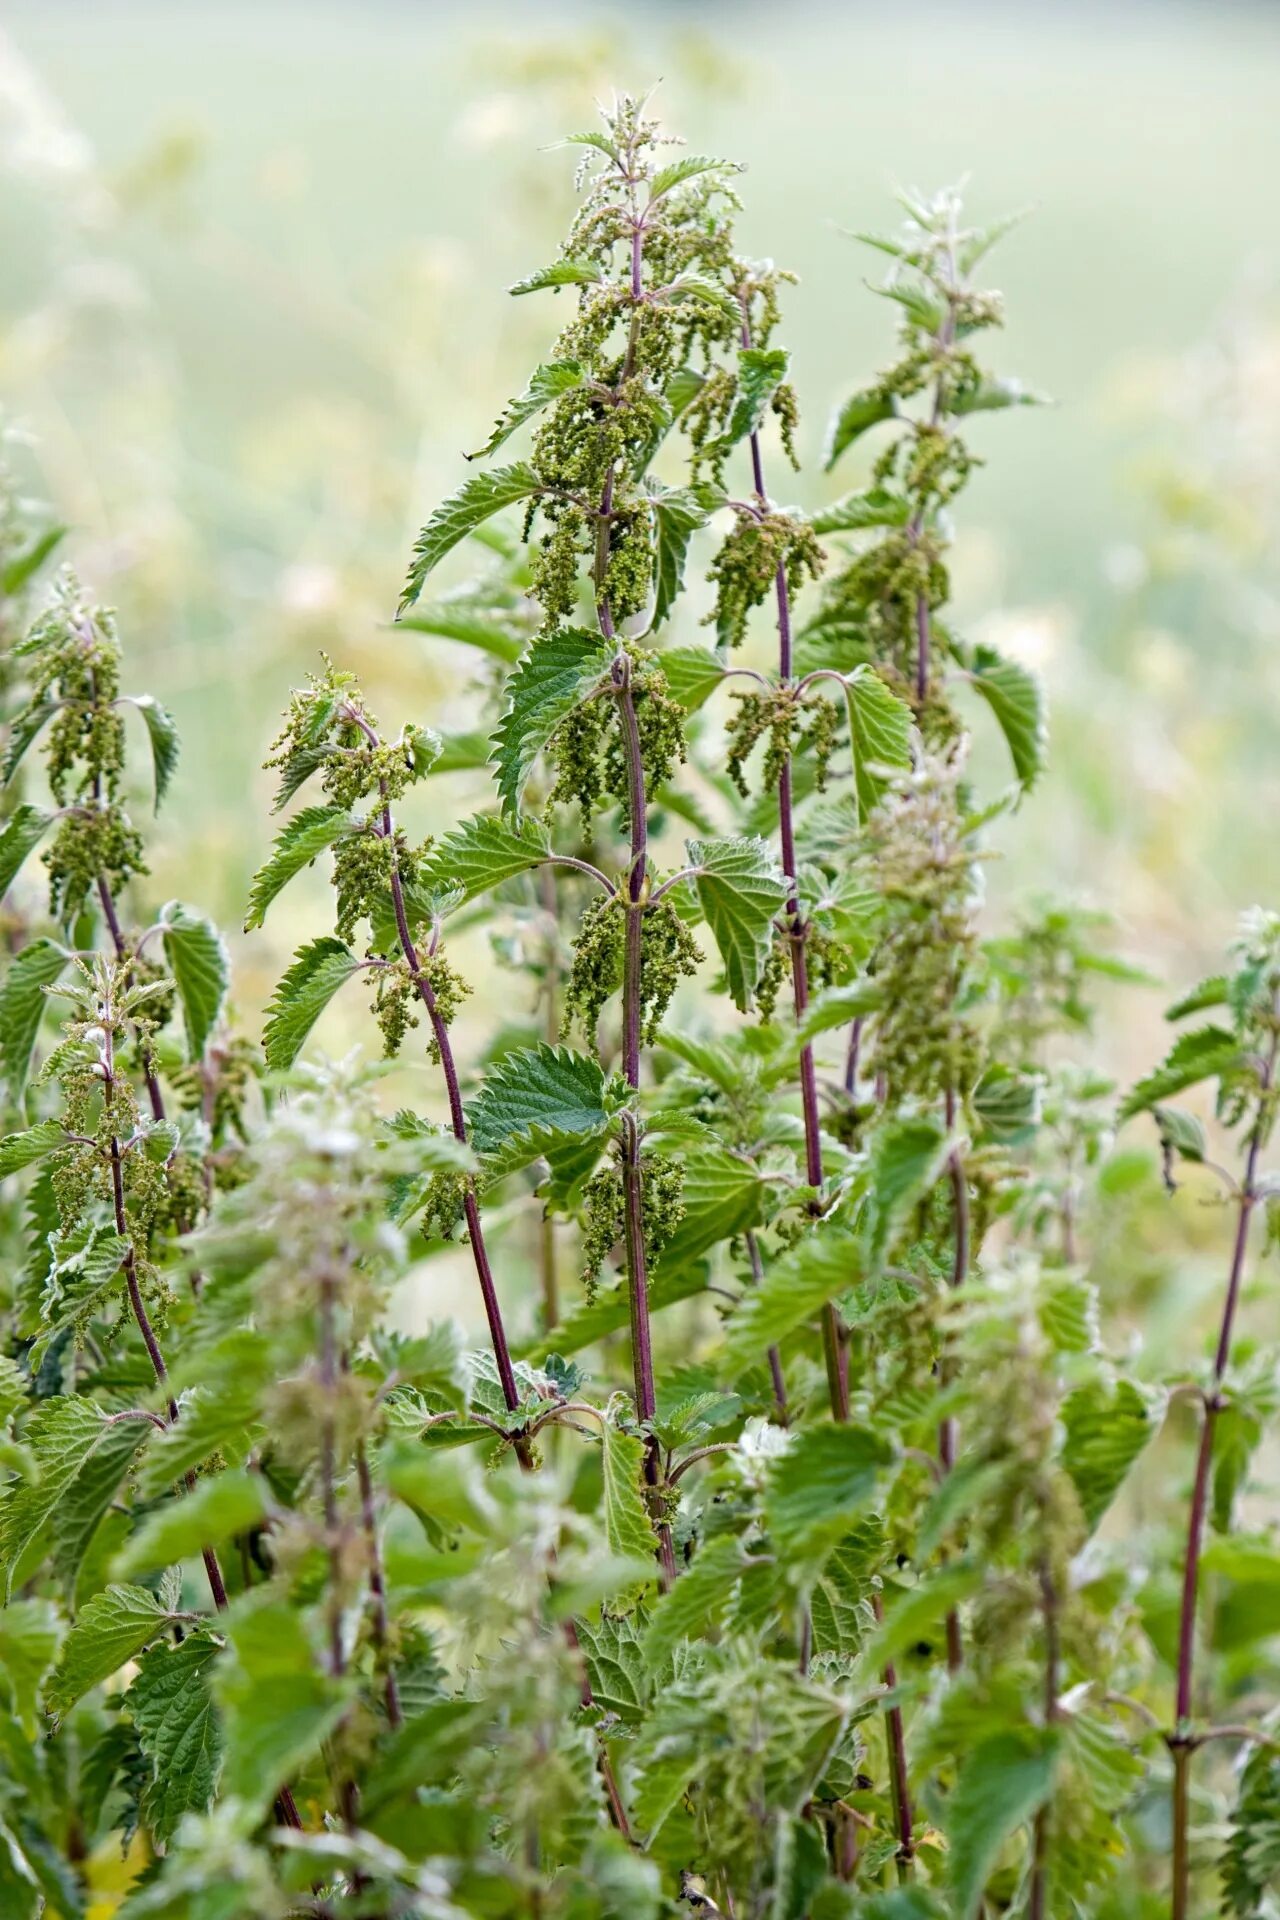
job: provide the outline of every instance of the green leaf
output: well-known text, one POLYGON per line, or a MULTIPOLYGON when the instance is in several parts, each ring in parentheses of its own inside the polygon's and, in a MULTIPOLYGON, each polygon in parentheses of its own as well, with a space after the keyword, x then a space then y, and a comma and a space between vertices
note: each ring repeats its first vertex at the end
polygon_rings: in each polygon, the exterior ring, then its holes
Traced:
POLYGON ((1052 1790, 1057 1746, 1051 1731, 1020 1729, 1001 1733, 981 1744, 964 1758, 948 1805, 949 1873, 957 1920, 973 1920, 979 1912, 987 1880, 1008 1840, 1047 1800, 1052 1790))
POLYGON ((873 1262, 878 1265, 884 1260, 912 1210, 933 1187, 941 1173, 952 1143, 940 1122, 929 1116, 922 1115, 890 1122, 877 1130, 869 1156, 870 1211, 869 1248, 873 1262))
POLYGON ((268 1067, 277 1072, 292 1066, 316 1020, 343 984, 361 970, 361 963, 340 940, 326 935, 298 949, 293 963, 279 983, 267 1010, 268 1017, 264 1030, 264 1048, 268 1067))
MULTIPOLYGON (((650 501, 655 523, 655 600, 651 625, 655 629, 665 622, 684 587, 685 566, 693 532, 706 525, 710 512, 719 499, 715 490, 704 486, 689 486, 655 491, 650 501)), ((665 672, 666 655, 661 663, 665 672)))
POLYGON ((1099 1378, 1074 1389, 1062 1402, 1061 1417, 1065 1432, 1062 1461, 1074 1484, 1090 1530, 1098 1525, 1134 1463, 1155 1433, 1150 1404, 1137 1385, 1122 1377, 1111 1383, 1099 1378))
POLYGON ((645 1446, 641 1438, 606 1422, 602 1435, 602 1475, 605 1536, 610 1551, 620 1558, 642 1562, 654 1555, 657 1543, 642 1493, 645 1446))
MULTIPOLYGON (((982 1584, 982 1568, 957 1561, 926 1572, 915 1586, 885 1594, 886 1616, 866 1641, 859 1654, 858 1679, 864 1686, 872 1686, 885 1668, 921 1641, 931 1641, 948 1615, 982 1584)), ((971 1487, 983 1485, 977 1477, 965 1475, 971 1487)), ((940 1522, 936 1512, 928 1517, 936 1527, 940 1522)), ((964 1471, 962 1466, 956 1473, 957 1480, 964 1471)))
POLYGON ((0 1818, 0 1903, 6 1920, 36 1920, 46 1907, 40 1882, 17 1836, 4 1820, 0 1818))
POLYGON ((730 1370, 758 1364, 762 1355, 798 1327, 815 1318, 829 1302, 858 1283, 865 1273, 865 1256, 858 1242, 848 1235, 812 1233, 767 1266, 763 1281, 744 1295, 729 1320, 725 1335, 724 1358, 730 1370))
POLYGON ((772 399, 787 375, 790 358, 784 349, 752 348, 740 349, 737 364, 737 387, 734 404, 722 441, 724 448, 731 448, 760 429, 772 399))
POLYGON ((851 739, 855 791, 861 816, 865 818, 881 800, 891 774, 908 770, 912 764, 911 749, 912 714, 909 705, 892 693, 873 667, 863 664, 844 679, 851 739))
POLYGON ((100 1220, 91 1216, 47 1236, 50 1259, 45 1287, 40 1302, 40 1325, 27 1359, 33 1372, 39 1368, 49 1347, 67 1328, 85 1329, 93 1317, 103 1312, 123 1287, 122 1265, 131 1243, 100 1220))
POLYGON ((12 1710, 30 1740, 35 1738, 38 1725, 38 1703, 41 1684, 56 1660, 61 1632, 57 1610, 51 1601, 43 1598, 11 1602, 0 1613, 0 1673, 7 1679, 12 1710))
POLYGON ((707 275, 686 269, 664 286, 654 289, 649 296, 653 304, 659 306, 685 303, 690 300, 712 307, 726 319, 738 325, 741 320, 741 307, 735 295, 720 283, 707 275))
POLYGON ((244 927, 246 932, 261 926, 269 906, 286 885, 300 872, 311 864, 351 827, 351 819, 346 807, 319 805, 303 809, 281 829, 268 860, 255 876, 252 883, 244 927))
POLYGON ((864 433, 877 424, 896 418, 899 411, 896 396, 874 388, 858 391, 846 401, 831 422, 824 455, 824 469, 830 471, 845 451, 864 433))
POLYGON ((820 535, 845 531, 854 531, 883 526, 905 527, 911 515, 911 500, 896 488, 878 485, 867 489, 851 491, 814 515, 811 522, 814 532, 820 535))
POLYGON ((660 1669, 682 1641, 706 1636, 727 1609, 743 1558, 741 1543, 734 1537, 722 1537, 706 1542, 669 1592, 658 1601, 644 1634, 644 1656, 651 1670, 660 1669))
POLYGON ((719 656, 709 649, 693 645, 665 649, 658 655, 658 663, 671 695, 688 714, 696 711, 724 680, 726 669, 719 656))
POLYGON ((31 1060, 47 1001, 45 988, 54 984, 66 969, 70 957, 65 949, 49 938, 38 938, 25 947, 12 959, 0 989, 0 1062, 11 1100, 21 1101, 29 1073, 31 1060))
POLYGON ((54 1713, 65 1713, 90 1689, 119 1670, 145 1646, 165 1632, 175 1618, 150 1591, 136 1586, 112 1585, 103 1590, 82 1609, 63 1646, 61 1658, 46 1691, 47 1704, 54 1713))
POLYGON ((214 923, 178 901, 171 901, 161 908, 159 917, 166 956, 182 1009, 190 1061, 202 1061, 206 1044, 222 1012, 230 984, 230 962, 226 944, 214 923))
POLYGON ((564 1047, 552 1047, 544 1043, 532 1049, 517 1049, 503 1056, 489 1072, 469 1111, 472 1144, 481 1155, 499 1157, 506 1168, 528 1163, 561 1137, 597 1136, 608 1127, 618 1108, 599 1064, 589 1056, 564 1047))
MULTIPOLYGON (((432 603, 418 603, 413 612, 402 615, 396 625, 405 630, 425 633, 456 641, 510 664, 518 659, 527 638, 523 629, 506 610, 443 600, 432 603)), ((482 752, 479 764, 483 765, 486 757, 482 752)))
POLYGON ((153 763, 154 807, 157 812, 168 789, 180 756, 180 741, 175 721, 169 711, 152 696, 147 694, 133 697, 131 702, 141 714, 146 725, 150 741, 153 763))
POLYGON ((183 1492, 147 1518, 117 1560, 115 1570, 121 1577, 159 1570, 197 1555, 206 1547, 216 1547, 237 1534, 247 1532, 262 1522, 266 1509, 262 1476, 241 1470, 230 1470, 202 1479, 192 1492, 183 1492))
POLYGON ((460 541, 500 510, 537 493, 541 484, 534 469, 525 462, 471 475, 461 488, 434 511, 419 534, 398 611, 402 614, 418 599, 428 575, 460 541))
POLYGON ((51 525, 36 535, 27 547, 11 558, 0 572, 0 593, 9 598, 17 596, 39 570, 65 537, 69 529, 62 525, 51 525))
POLYGON ((888 1441, 868 1427, 851 1424, 814 1426, 797 1433, 772 1469, 766 1503, 771 1535, 780 1554, 804 1558, 824 1557, 873 1506, 880 1470, 890 1461, 888 1441))
POLYGON ((167 1846, 186 1812, 204 1813, 211 1804, 221 1762, 222 1738, 208 1680, 218 1653, 217 1643, 200 1631, 173 1648, 155 1647, 144 1656, 125 1700, 151 1773, 142 1797, 142 1811, 155 1841, 167 1846))
POLYGON ((979 412, 1003 410, 1016 407, 1044 405, 1049 404, 1046 397, 1024 387, 1021 381, 1011 378, 984 377, 975 387, 963 390, 950 399, 950 413, 962 417, 979 412))
POLYGON ((998 1062, 987 1067, 974 1088, 971 1098, 972 1110, 985 1131, 995 1139, 1009 1142, 1028 1137, 1041 1120, 1041 1081, 1038 1075, 1021 1073, 998 1062))
POLYGON ((1119 1119, 1123 1121, 1202 1081, 1235 1072, 1243 1057, 1239 1040, 1229 1029, 1209 1025, 1183 1033, 1174 1043, 1161 1066, 1136 1084, 1120 1107, 1119 1119))
POLYGON ((650 204, 690 179, 711 172, 725 174, 742 172, 741 164, 700 155, 685 154, 656 171, 651 181, 649 199, 650 204))
POLYGON ((545 289, 556 289, 568 285, 598 285, 604 277, 602 269, 592 261, 565 258, 535 272, 510 286, 507 291, 514 297, 545 289))
POLYGON ((51 814, 31 804, 23 803, 16 808, 0 832, 0 895, 7 894, 24 862, 43 837, 54 818, 51 814))
POLYGON ((1231 984, 1230 975, 1220 974, 1206 978, 1166 1010, 1165 1019, 1176 1022, 1190 1014, 1229 1004, 1231 984))
POLYGON ((608 671, 614 649, 600 634, 572 628, 542 634, 525 653, 507 685, 508 704, 493 740, 493 762, 504 810, 519 815, 522 792, 536 759, 567 714, 596 686, 608 671))
POLYGON ((786 902, 787 886, 767 842, 757 837, 729 837, 686 843, 690 865, 696 869, 696 887, 701 908, 724 965, 730 995, 739 1011, 746 1011, 763 972, 772 942, 773 921, 786 902))
POLYGON ((541 364, 535 369, 522 393, 510 402, 496 423, 489 439, 481 449, 467 457, 473 459, 488 456, 497 450, 524 424, 566 393, 582 387, 588 378, 582 364, 573 358, 541 364))
POLYGON ((809 1006, 798 1030, 801 1042, 806 1043, 821 1034, 836 1028, 848 1026, 852 1021, 876 1011, 883 1003, 883 992, 871 978, 856 981, 844 986, 825 989, 809 1006))
POLYGON ((346 1711, 352 1697, 352 1684, 324 1674, 293 1608, 284 1601, 255 1599, 236 1608, 225 1620, 229 1645, 226 1657, 218 1661, 214 1671, 213 1692, 222 1710, 226 1744, 223 1791, 264 1812, 282 1785, 310 1761, 346 1711))
POLYGON ((1176 1153, 1192 1163, 1201 1163, 1205 1160, 1207 1148, 1205 1129, 1197 1117, 1179 1108, 1156 1105, 1151 1110, 1158 1127, 1162 1149, 1167 1153, 1176 1153))
POLYGON ((21 1170, 45 1158, 49 1154, 67 1144, 66 1132, 59 1121, 45 1120, 28 1129, 0 1138, 0 1178, 21 1170))
POLYGON ((1023 788, 1030 791, 1045 765, 1048 733, 1046 705, 1041 681, 1029 669, 999 655, 995 650, 982 644, 972 651, 971 684, 989 705, 1005 737, 1017 777, 1023 788))
POLYGON ((682 1217, 654 1265, 664 1284, 687 1270, 714 1246, 760 1223, 769 1195, 769 1182, 750 1161, 711 1141, 690 1146, 682 1155, 683 1184, 681 1190, 682 1217))
POLYGON ((443 836, 432 848, 424 877, 427 887, 451 887, 461 889, 460 905, 517 875, 542 865, 548 857, 549 847, 545 830, 530 820, 515 826, 506 818, 485 815, 466 820, 443 836))
POLYGON ((0 763, 0 785, 8 786, 22 761, 44 726, 58 710, 56 703, 50 700, 43 700, 19 710, 9 721, 3 759, 0 763))

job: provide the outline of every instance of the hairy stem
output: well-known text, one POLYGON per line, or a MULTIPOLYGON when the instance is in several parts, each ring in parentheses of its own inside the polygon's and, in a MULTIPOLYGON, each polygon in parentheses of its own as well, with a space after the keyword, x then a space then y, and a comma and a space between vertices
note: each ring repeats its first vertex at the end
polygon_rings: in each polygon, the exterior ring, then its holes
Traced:
MULTIPOLYGON (((422 971, 419 956, 410 931, 402 881, 393 851, 390 884, 399 943, 415 989, 427 1014, 445 1079, 452 1133, 462 1145, 468 1140, 458 1073, 447 1026, 440 1013, 434 991, 422 971)), ((494 1279, 487 1254, 474 1180, 468 1179, 464 1197, 464 1214, 504 1400, 509 1412, 519 1406, 519 1395, 494 1279)), ((394 850, 394 826, 384 784, 381 819, 382 833, 394 850)), ((376 737, 366 725, 365 730, 376 743, 376 737)))
POLYGON ((1238 1193, 1236 1228, 1211 1382, 1204 1398, 1204 1409, 1189 1516, 1180 1612, 1175 1713, 1175 1726, 1168 1738, 1173 1760, 1173 1815, 1172 1920, 1188 1920, 1190 1890, 1189 1823, 1189 1771, 1192 1748, 1187 1726, 1193 1710, 1195 1646, 1200 1559, 1212 1469, 1217 1418, 1223 1407, 1223 1385, 1231 1356, 1233 1334, 1245 1267, 1250 1221, 1259 1197, 1257 1185, 1258 1164, 1267 1131, 1270 1094, 1275 1075, 1280 1036, 1278 1027, 1262 1070, 1258 1114, 1248 1141, 1244 1177, 1238 1193))
MULTIPOLYGON (((906 1755, 904 1723, 901 1708, 895 1704, 886 1710, 886 1737, 892 1798, 899 1845, 897 1855, 900 1876, 905 1878, 911 1872, 915 1851, 913 1812, 910 1795, 906 1755)), ((883 1671, 884 1684, 891 1692, 897 1685, 896 1667, 890 1662, 883 1671)), ((873 1602, 877 1625, 884 1619, 882 1605, 878 1593, 873 1602)))
MULTIPOLYGON (((783 752, 778 791, 782 867, 792 889, 785 905, 790 953, 794 1012, 798 1024, 810 1004, 806 949, 807 931, 795 885, 796 863, 791 755, 783 752)), ((812 1043, 801 1048, 799 1073, 806 1149, 806 1179, 815 1191, 815 1212, 819 1209, 823 1179, 819 1109, 812 1043)), ((849 1419, 848 1356, 838 1312, 831 1302, 822 1309, 822 1337, 832 1417, 841 1424, 849 1419)), ((780 685, 789 687, 793 678, 793 645, 789 588, 784 565, 778 564, 775 579, 780 685)), ((749 439, 754 491, 763 510, 768 504, 759 431, 753 431, 749 439)), ((750 318, 744 301, 741 337, 744 350, 752 343, 750 318)))
POLYGON ((389 1725, 395 1730, 403 1723, 396 1672, 389 1658, 389 1622, 384 1571, 372 1482, 366 1447, 361 1440, 356 1449, 356 1463, 361 1512, 361 1523, 365 1538, 368 1569, 373 1644, 379 1659, 385 1666, 384 1695, 389 1725))

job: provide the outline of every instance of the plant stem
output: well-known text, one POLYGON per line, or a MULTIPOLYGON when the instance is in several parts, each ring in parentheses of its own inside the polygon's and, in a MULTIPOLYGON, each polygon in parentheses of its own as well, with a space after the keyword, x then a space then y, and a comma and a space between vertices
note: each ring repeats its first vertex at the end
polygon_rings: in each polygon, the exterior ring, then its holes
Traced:
MULTIPOLYGON (((427 1013, 446 1084, 452 1132, 459 1143, 467 1144, 467 1130, 456 1064, 447 1027, 430 984, 421 969, 421 964, 410 930, 401 877, 394 855, 394 825, 384 784, 382 799, 381 831, 393 849, 390 883, 399 943, 417 993, 427 1013)), ((469 1177, 463 1200, 469 1239, 505 1403, 510 1412, 519 1406, 519 1396, 495 1284, 485 1244, 474 1180, 469 1177)), ((375 743, 377 738, 365 724, 365 729, 375 743)))
MULTIPOLYGON (((913 1817, 908 1778, 903 1717, 899 1706, 893 1705, 886 1710, 887 1743, 892 1797, 899 1843, 897 1855, 900 1877, 905 1878, 910 1873, 915 1851, 913 1817)), ((891 1663, 884 1668, 883 1675, 885 1686, 892 1691, 897 1685, 896 1667, 891 1663)), ((877 1625, 883 1620, 882 1603, 877 1593, 872 1600, 877 1625)))
POLYGON ((372 1638, 379 1657, 386 1662, 384 1693, 389 1725, 394 1729, 402 1724, 402 1713, 395 1670, 388 1657, 389 1624, 384 1570, 378 1532, 373 1488, 366 1448, 362 1440, 356 1447, 356 1463, 362 1527, 365 1536, 369 1567, 370 1609, 372 1620, 372 1638))
MULTIPOLYGON (((1044 1713, 1046 1728, 1052 1727, 1058 1718, 1058 1707, 1060 1663, 1059 1597, 1049 1560, 1045 1557, 1038 1568, 1045 1643, 1045 1676, 1044 1713)), ((1033 1828, 1033 1863, 1027 1920, 1045 1920, 1047 1891, 1047 1860, 1050 1810, 1047 1802, 1038 1807, 1033 1828)))
POLYGON ((1189 1771, 1192 1749, 1187 1727, 1193 1708, 1194 1658, 1200 1558, 1208 1500, 1217 1420, 1223 1406, 1222 1389, 1230 1359, 1234 1328, 1244 1273, 1250 1223, 1259 1196, 1257 1188, 1258 1163, 1268 1126, 1268 1111, 1280 1044, 1279 1023, 1261 1072, 1258 1114, 1249 1138, 1243 1180, 1237 1196, 1237 1222, 1210 1387, 1204 1397, 1204 1412, 1191 1499, 1181 1601, 1174 1731, 1167 1737, 1173 1760, 1173 1815, 1172 1920, 1188 1920, 1190 1879, 1189 1834, 1189 1771))
MULTIPOLYGON (((768 1360, 775 1402, 780 1424, 784 1427, 788 1425, 788 1408, 786 1390, 779 1349, 775 1344, 768 1349, 768 1360)), ((764 1280, 763 1264, 757 1237, 754 1231, 749 1229, 744 1236, 746 1248, 754 1282, 758 1287, 764 1280)))
MULTIPOLYGON (((951 1283, 954 1290, 963 1285, 968 1275, 970 1239, 969 1198, 963 1162, 958 1150, 953 1150, 948 1159, 948 1168, 953 1199, 954 1243, 951 1283)), ((958 1672, 963 1663, 963 1645, 958 1612, 953 1606, 948 1612, 946 1620, 947 1667, 951 1673, 958 1672)), ((943 1419, 939 1432, 939 1460, 945 1476, 954 1469, 957 1447, 957 1427, 953 1417, 943 1419)), ((955 1092, 949 1086, 946 1093, 945 1118, 949 1132, 954 1126, 956 1114, 955 1092)), ((946 1379, 945 1362, 942 1379, 946 1379)))
MULTIPOLYGON (((794 1014, 798 1025, 809 1005, 806 945, 807 931, 795 885, 796 866, 791 755, 787 750, 782 757, 778 788, 782 868, 792 888, 785 905, 791 961, 794 1014)), ((823 1178, 817 1085, 812 1043, 803 1045, 800 1056, 800 1086, 805 1134, 807 1182, 815 1189, 814 1212, 819 1210, 823 1178)), ((829 1303, 822 1310, 822 1335, 831 1411, 837 1423, 849 1421, 848 1356, 835 1304, 829 1303)), ((775 577, 780 686, 789 687, 793 679, 793 648, 789 589, 784 565, 778 564, 775 577)), ((768 505, 759 432, 754 430, 749 439, 754 490, 762 510, 768 505)), ((741 337, 744 350, 751 347, 750 317, 744 301, 741 337)))

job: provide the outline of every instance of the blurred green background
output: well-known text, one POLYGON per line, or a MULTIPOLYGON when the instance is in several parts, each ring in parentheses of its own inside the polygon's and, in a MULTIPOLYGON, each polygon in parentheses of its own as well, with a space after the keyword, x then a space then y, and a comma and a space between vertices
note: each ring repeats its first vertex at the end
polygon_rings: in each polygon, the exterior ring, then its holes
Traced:
MULTIPOLYGON (((894 223, 893 182, 931 187, 967 173, 977 216, 1034 209, 989 265, 1009 304, 1001 361, 1056 404, 979 423, 974 438, 989 463, 966 497, 957 534, 959 616, 1041 669, 1053 707, 1052 773, 998 837, 1004 857, 988 874, 993 921, 1038 889, 1059 887, 1116 913, 1119 948, 1177 984, 1210 962, 1242 906, 1277 895, 1275 719, 1280 699, 1280 350, 1275 183, 1280 176, 1280 9, 1270 5, 822 6, 639 5, 134 4, 132 0, 9 0, 0 40, 0 405, 32 438, 25 479, 74 526, 73 556, 95 592, 120 608, 132 679, 173 706, 185 756, 154 859, 157 899, 179 891, 234 925, 269 834, 261 759, 290 684, 324 647, 363 673, 384 716, 467 725, 475 655, 386 628, 413 533, 552 336, 562 308, 504 297, 508 282, 550 257, 570 199, 571 156, 541 151, 614 87, 661 83, 658 105, 695 148, 745 160, 746 243, 798 270, 785 321, 805 417, 797 498, 810 505, 858 480, 852 464, 828 482, 817 459, 829 409, 888 356, 892 311, 867 290, 878 262, 844 234, 894 223)), ((300 933, 320 925, 320 877, 237 954, 240 999, 256 1011, 300 933)), ((1158 994, 1112 1017, 1124 1072, 1160 1047, 1158 994)), ((1004 782, 1004 765, 980 746, 983 777, 1004 782)), ((468 1019, 485 1020, 483 983, 468 1019)))

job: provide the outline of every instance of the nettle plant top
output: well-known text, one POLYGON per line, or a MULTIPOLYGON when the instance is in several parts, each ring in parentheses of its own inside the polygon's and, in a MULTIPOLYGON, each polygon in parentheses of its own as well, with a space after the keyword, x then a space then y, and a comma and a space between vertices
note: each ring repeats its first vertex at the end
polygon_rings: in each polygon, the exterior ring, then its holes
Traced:
MULTIPOLYGON (((988 839, 1038 779, 1046 744, 1041 689, 1024 667, 960 633, 950 610, 949 545, 976 418, 1032 399, 986 360, 1001 303, 971 279, 1001 229, 967 225, 955 193, 908 202, 902 234, 875 237, 900 327, 893 364, 836 411, 825 460, 874 449, 864 483, 814 515, 775 502, 765 454, 795 458, 797 415, 778 303, 789 276, 736 249, 737 167, 677 149, 626 99, 579 146, 579 209, 559 258, 511 291, 558 294, 569 320, 415 545, 399 626, 477 650, 479 726, 453 735, 374 715, 354 677, 329 661, 292 698, 269 761, 287 819, 251 888, 249 930, 317 859, 332 866, 333 926, 301 946, 272 997, 260 1054, 230 1027, 226 947, 207 919, 175 902, 135 926, 123 904, 146 891, 145 839, 128 812, 130 712, 146 725, 158 805, 177 767, 173 721, 147 696, 125 698, 114 623, 66 575, 5 656, 9 782, 42 741, 50 803, 13 802, 0 841, 5 889, 45 845, 47 924, 17 887, 0 1008, 0 1055, 19 1126, 0 1143, 0 1172, 34 1170, 0 1221, 12 1259, 0 1404, 4 1425, 0 1887, 5 1915, 80 1914, 103 1847, 131 1848, 122 1920, 415 1915, 649 1920, 690 1910, 767 1920, 911 1920, 1161 1911, 1171 1833, 1173 1913, 1210 1898, 1261 1915, 1280 1834, 1280 1767, 1256 1714, 1214 1724, 1259 1636, 1237 1589, 1271 1579, 1275 1550, 1238 1532, 1237 1509, 1274 1401, 1274 1361, 1236 1354, 1235 1325, 1276 1106, 1280 920, 1250 916, 1226 973, 1172 1011, 1208 1011, 1118 1111, 1155 1114, 1165 1169, 1215 1167, 1235 1214, 1225 1310, 1211 1372, 1153 1379, 1109 1355, 1090 1267, 1116 1107, 1112 1082, 1074 1060, 1099 975, 1124 976, 1096 916, 1050 903, 992 939, 979 924, 988 839), (341 988, 361 982, 388 1054, 425 1052, 441 1117, 379 1114, 373 1071, 303 1064, 311 1031, 341 988), (418 1259, 463 1244, 489 1337, 469 1353, 448 1323, 408 1337, 386 1330, 389 1294, 418 1259), (1099 1533, 1172 1407, 1193 1406, 1199 1447, 1189 1501, 1148 1492, 1142 1563, 1099 1533), (1169 1101, 1207 1080, 1244 1148, 1240 1176, 1214 1166, 1200 1124, 1169 1101), (440 777, 489 769, 488 809, 421 840, 409 822, 447 812, 440 777), (995 724, 1011 766, 1005 793, 974 795, 967 732, 995 724), (433 570, 471 535, 489 554, 477 581, 430 600, 433 570), (675 638, 694 560, 712 589, 707 635, 675 638), (474 985, 494 1030, 461 1058, 455 1016, 474 985), (1202 1618, 1201 1586, 1230 1579, 1234 1641, 1202 1618), (494 968, 467 982, 458 935, 484 927, 494 968), (1231 1741, 1247 1760, 1238 1783, 1196 1756, 1231 1741), (52 991, 71 1013, 43 1053, 52 991)), ((1 579, 23 594, 50 550, 22 528, 1 579)))

